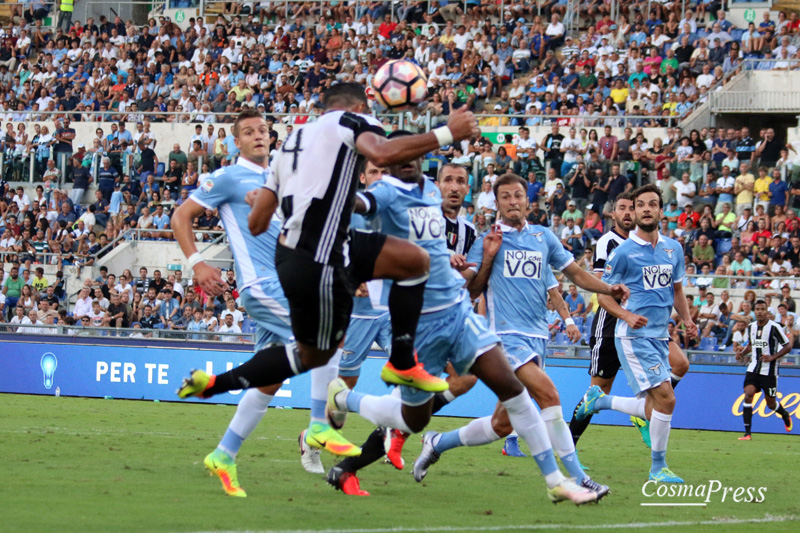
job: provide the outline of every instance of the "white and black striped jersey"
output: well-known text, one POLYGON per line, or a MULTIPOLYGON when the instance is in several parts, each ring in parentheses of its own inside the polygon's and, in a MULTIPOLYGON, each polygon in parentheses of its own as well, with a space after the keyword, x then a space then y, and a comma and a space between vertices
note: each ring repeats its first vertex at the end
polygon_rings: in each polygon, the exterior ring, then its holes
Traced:
MULTIPOLYGON (((597 243, 593 255, 593 269, 595 273, 603 272, 608 258, 612 251, 626 240, 613 229, 600 237, 597 243)), ((614 338, 617 319, 606 311, 604 308, 600 307, 595 315, 592 326, 591 336, 597 338, 614 338)))
POLYGON ((458 216, 455 220, 445 216, 447 247, 452 253, 466 256, 471 248, 477 237, 475 226, 464 217, 458 216))
POLYGON ((768 320, 764 326, 759 326, 757 322, 753 322, 749 327, 748 332, 751 349, 751 361, 747 368, 747 372, 773 377, 777 377, 778 373, 779 361, 777 360, 765 363, 760 360, 761 355, 773 355, 780 351, 789 341, 781 325, 774 321, 768 320))
POLYGON ((282 232, 285 246, 311 255, 316 263, 335 265, 347 265, 347 238, 358 180, 358 167, 363 157, 356 151, 356 139, 364 132, 386 135, 379 121, 370 116, 342 111, 331 111, 321 116, 317 121, 302 126, 292 132, 272 161, 270 176, 265 186, 277 195, 284 220, 282 232))

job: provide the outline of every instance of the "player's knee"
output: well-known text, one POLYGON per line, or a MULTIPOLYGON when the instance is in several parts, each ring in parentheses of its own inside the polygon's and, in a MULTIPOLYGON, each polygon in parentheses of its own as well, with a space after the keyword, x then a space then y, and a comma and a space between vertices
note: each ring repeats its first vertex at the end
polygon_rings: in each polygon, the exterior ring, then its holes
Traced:
POLYGON ((473 388, 477 381, 477 377, 473 375, 468 375, 464 376, 451 376, 446 379, 448 383, 450 392, 453 396, 457 397, 464 394, 473 388))
POLYGON ((493 416, 491 421, 492 425, 492 429, 496 434, 499 438, 503 438, 509 435, 514 431, 507 416, 501 417, 496 415, 493 416))
POLYGON ((675 363, 671 365, 672 367, 672 372, 676 375, 682 377, 684 376, 689 372, 690 364, 687 358, 681 356, 675 363))
POLYGON ((541 409, 560 405, 560 398, 555 386, 551 387, 548 387, 543 390, 537 391, 535 395, 532 392, 532 395, 541 409))

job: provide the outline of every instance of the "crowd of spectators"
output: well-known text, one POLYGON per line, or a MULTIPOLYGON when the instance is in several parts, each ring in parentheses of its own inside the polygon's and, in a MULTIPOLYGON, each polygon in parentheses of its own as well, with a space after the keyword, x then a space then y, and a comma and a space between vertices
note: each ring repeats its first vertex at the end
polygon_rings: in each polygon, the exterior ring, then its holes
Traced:
MULTIPOLYGON (((689 272, 708 275, 708 284, 688 276, 687 283, 717 289, 764 286, 778 292, 788 283, 770 278, 800 274, 800 145, 787 145, 766 128, 754 140, 747 127, 682 131, 671 119, 688 113, 750 57, 764 60, 755 68, 793 68, 800 40, 796 13, 737 29, 720 11, 701 3, 698 11, 653 2, 648 12, 623 4, 621 19, 611 20, 606 4, 587 2, 576 34, 567 34, 564 2, 545 2, 540 9, 510 0, 503 10, 489 1, 445 2, 296 3, 250 2, 226 4, 226 15, 194 18, 185 31, 164 17, 151 19, 143 29, 119 18, 78 21, 53 29, 43 25, 45 3, 34 0, 0 41, 0 121, 5 173, 0 183, 0 254, 27 276, 38 264, 90 266, 128 229, 139 228, 138 238, 170 239, 169 216, 212 171, 235 161, 238 149, 226 127, 243 107, 262 109, 268 119, 272 152, 282 147, 274 123, 283 122, 288 132, 321 114, 320 96, 332 83, 350 80, 368 85, 377 69, 391 59, 405 58, 419 64, 429 76, 429 101, 404 115, 404 128, 418 130, 444 122, 451 111, 465 105, 478 114, 481 126, 519 126, 518 133, 499 146, 484 138, 442 148, 428 155, 431 176, 443 162, 461 163, 470 169, 471 189, 463 212, 482 233, 493 223, 496 206, 490 186, 498 176, 510 170, 529 179, 530 221, 550 227, 581 263, 588 267, 594 243, 609 227, 609 215, 617 195, 647 181, 660 184, 666 200, 661 232, 683 243, 689 272), (166 161, 158 161, 153 122, 197 122, 192 138, 175 143, 166 161), (9 188, 6 181, 19 181, 32 170, 41 183, 32 194, 9 188), (92 139, 76 139, 73 122, 98 122, 92 139), (550 133, 535 140, 529 126, 546 126, 550 133), (26 122, 35 117, 54 121, 54 128, 26 122), (624 126, 620 139, 611 129, 624 126)), ((177 279, 171 295, 148 297, 149 287, 121 292, 102 279, 78 300, 88 316, 98 299, 103 316, 92 324, 143 324, 170 328, 193 316, 184 304, 203 300, 177 279), (108 310, 115 293, 126 309, 125 320, 108 310)), ((209 210, 194 223, 197 230, 220 230, 218 215, 209 210)), ((8 316, 17 314, 16 305, 5 305, 8 316)))
MULTIPOLYGON (((0 266, 0 276, 3 280, 0 295, 0 317, 9 326, 0 327, 2 331, 14 331, 25 333, 56 334, 58 330, 46 326, 64 326, 60 332, 75 335, 117 335, 119 328, 130 328, 142 331, 124 332, 125 336, 152 337, 155 329, 182 333, 180 337, 192 340, 219 340, 225 342, 238 342, 249 339, 240 335, 251 331, 240 304, 236 281, 233 271, 227 271, 225 278, 229 288, 221 296, 214 298, 205 294, 199 285, 183 278, 181 270, 173 271, 165 278, 159 270, 154 270, 151 277, 145 267, 139 268, 139 277, 134 277, 128 268, 118 276, 108 272, 107 266, 100 267, 98 277, 85 280, 73 303, 67 297, 63 275, 59 270, 53 284, 45 277, 43 268, 13 263, 7 274, 0 266), (81 328, 101 328, 93 330, 81 330, 81 328)), ((170 333, 158 335, 170 339, 170 333)))
POLYGON ((564 115, 567 121, 583 118, 617 125, 621 115, 642 116, 631 125, 668 125, 667 118, 685 114, 730 73, 740 69, 745 58, 766 59, 758 68, 794 69, 800 39, 796 12, 772 21, 767 11, 762 21, 739 29, 725 18, 725 10, 699 14, 689 7, 683 15, 680 3, 650 3, 649 12, 623 4, 620 18, 612 21, 606 4, 591 2, 577 23, 584 32, 570 36, 561 20, 567 4, 547 1, 538 9, 519 1, 510 1, 501 13, 495 3, 487 2, 458 2, 395 2, 391 4, 384 2, 297 3, 290 6, 280 2, 230 3, 231 14, 191 18, 185 31, 165 17, 152 18, 142 28, 119 17, 71 21, 69 27, 43 26, 42 0, 34 0, 0 41, 0 118, 22 121, 33 118, 140 122, 146 112, 153 122, 230 122, 241 107, 262 107, 266 113, 292 113, 284 120, 297 125, 320 113, 319 94, 336 81, 354 81, 368 85, 377 69, 390 59, 406 58, 421 65, 429 76, 430 100, 425 106, 439 116, 461 106, 506 117, 487 119, 487 124, 537 125, 544 119, 532 115, 564 115))

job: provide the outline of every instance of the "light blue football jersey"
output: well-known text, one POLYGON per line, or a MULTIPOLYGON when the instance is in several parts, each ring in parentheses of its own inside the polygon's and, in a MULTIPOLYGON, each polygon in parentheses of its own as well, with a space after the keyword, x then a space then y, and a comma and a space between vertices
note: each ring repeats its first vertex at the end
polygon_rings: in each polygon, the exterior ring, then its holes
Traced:
POLYGON ((646 317, 648 321, 646 326, 637 330, 631 329, 625 321, 617 320, 616 337, 646 337, 660 339, 668 339, 668 324, 674 303, 674 284, 682 283, 685 276, 684 252, 680 244, 674 240, 660 235, 655 248, 631 232, 630 237, 613 251, 607 261, 602 279, 610 284, 624 283, 631 292, 630 298, 621 306, 633 313, 646 317))
POLYGON ((248 225, 248 218, 251 208, 245 201, 246 193, 259 188, 266 182, 268 171, 240 157, 235 165, 224 167, 216 171, 209 177, 191 194, 190 198, 207 209, 217 209, 232 249, 239 279, 238 288, 242 290, 270 279, 278 279, 274 261, 276 245, 281 228, 281 223, 277 217, 273 217, 267 233, 256 237, 251 234, 248 225))
MULTIPOLYGON (((387 313, 386 310, 375 309, 368 295, 363 297, 354 297, 354 303, 351 318, 377 318, 387 313)), ((356 230, 371 231, 371 224, 370 226, 361 214, 354 213, 351 218, 351 229, 356 230)))
MULTIPOLYGON (((520 231, 506 225, 498 224, 503 233, 503 242, 494 260, 486 291, 487 311, 490 327, 499 334, 519 334, 532 337, 549 338, 547 318, 547 291, 559 285, 551 270, 562 270, 574 261, 572 254, 566 250, 550 229, 541 226, 528 224, 520 231)), ((466 260, 478 265, 472 269, 477 271, 482 263, 484 234, 477 239, 466 260)))
MULTIPOLYGON (((463 277, 450 266, 450 253, 447 247, 446 236, 446 227, 441 208, 442 199, 438 188, 429 180, 425 179, 422 189, 417 183, 407 183, 390 176, 385 176, 368 188, 368 195, 360 195, 370 210, 365 217, 368 221, 379 216, 382 232, 397 237, 409 240, 424 248, 430 254, 430 276, 426 284, 422 313, 429 313, 444 309, 467 298, 463 277)), ((383 284, 384 289, 379 297, 382 307, 388 300, 388 292, 387 284, 383 284)), ((370 285, 370 292, 374 303, 377 298, 370 285)))

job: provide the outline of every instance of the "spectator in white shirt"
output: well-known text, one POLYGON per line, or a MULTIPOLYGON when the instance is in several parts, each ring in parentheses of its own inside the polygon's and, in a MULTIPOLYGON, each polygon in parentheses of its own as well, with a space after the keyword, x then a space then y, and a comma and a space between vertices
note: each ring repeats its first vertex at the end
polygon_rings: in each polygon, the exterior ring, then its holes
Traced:
MULTIPOLYGON (((219 328, 218 333, 236 333, 241 334, 242 332, 241 328, 238 325, 234 324, 234 316, 232 313, 225 316, 225 323, 219 328)), ((225 335, 220 337, 220 341, 231 343, 238 342, 241 340, 239 338, 233 335, 225 335)))
POLYGON ((44 328, 34 327, 37 326, 44 326, 43 322, 38 320, 37 311, 31 310, 25 318, 21 321, 22 327, 18 328, 17 332, 25 334, 36 334, 45 333, 48 331, 44 328))
POLYGON ((548 48, 555 50, 554 49, 562 45, 564 41, 565 27, 559 20, 558 14, 553 14, 551 17, 551 21, 544 33, 551 38, 548 44, 548 48))
POLYGON ((226 309, 220 313, 220 320, 224 321, 228 315, 232 315, 234 318, 234 323, 240 328, 242 327, 244 318, 243 313, 235 308, 235 302, 233 298, 229 298, 226 302, 226 309))
POLYGON ((483 184, 483 189, 477 200, 477 208, 487 215, 494 216, 496 209, 496 199, 493 191, 491 182, 485 180, 483 184))
POLYGON ((73 311, 73 316, 78 319, 84 316, 88 316, 92 309, 92 300, 90 296, 90 289, 87 287, 83 287, 80 292, 73 311))

